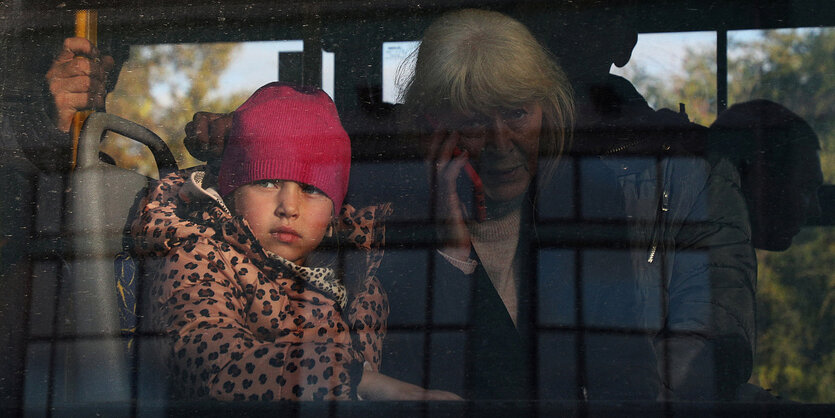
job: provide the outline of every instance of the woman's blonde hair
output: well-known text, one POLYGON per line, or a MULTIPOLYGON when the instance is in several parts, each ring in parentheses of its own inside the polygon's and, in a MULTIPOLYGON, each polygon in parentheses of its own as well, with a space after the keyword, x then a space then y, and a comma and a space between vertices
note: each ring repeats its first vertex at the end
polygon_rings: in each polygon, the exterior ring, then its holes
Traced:
POLYGON ((570 141, 574 116, 572 92, 566 77, 551 54, 535 39, 526 27, 515 19, 497 12, 473 9, 466 9, 445 14, 436 20, 426 31, 415 57, 411 57, 415 65, 413 77, 405 83, 403 97, 405 110, 417 134, 425 134, 428 128, 424 122, 426 115, 449 111, 464 113, 488 113, 499 108, 512 108, 532 102, 540 103, 543 111, 543 121, 539 147, 541 156, 549 159, 543 171, 547 178, 551 175, 560 156, 570 141))

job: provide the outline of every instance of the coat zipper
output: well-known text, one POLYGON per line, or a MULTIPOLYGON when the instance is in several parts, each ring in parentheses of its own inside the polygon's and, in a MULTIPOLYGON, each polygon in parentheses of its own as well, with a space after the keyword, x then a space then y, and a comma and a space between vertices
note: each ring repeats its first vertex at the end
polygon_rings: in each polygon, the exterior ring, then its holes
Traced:
POLYGON ((666 181, 669 161, 665 162, 659 161, 657 163, 657 171, 661 179, 661 193, 659 201, 658 209, 656 213, 656 218, 653 227, 652 240, 648 252, 647 262, 651 264, 654 262, 657 250, 659 239, 660 224, 663 220, 664 214, 669 211, 670 207, 669 202, 670 193, 667 189, 668 181, 666 181), (665 164, 662 169, 661 164, 665 164))
MULTIPOLYGON (((669 183, 667 180, 667 174, 669 163, 669 159, 661 168, 662 160, 658 160, 657 165, 657 178, 660 173, 662 179, 660 187, 661 192, 658 209, 656 213, 656 218, 653 227, 652 240, 648 252, 647 263, 653 263, 657 253, 659 237, 659 226, 665 213, 669 211, 670 207, 669 203, 670 193, 667 189, 669 183)), ((604 155, 610 155, 618 153, 641 143, 645 139, 637 139, 625 144, 614 147, 605 152, 604 155)), ((679 114, 684 116, 688 120, 684 104, 679 102, 679 114)), ((664 144, 663 149, 669 152, 670 146, 664 144)))
MULTIPOLYGON (((661 188, 662 190, 660 196, 658 208, 653 226, 652 240, 648 249, 647 263, 654 263, 657 252, 659 238, 658 236, 659 230, 658 226, 662 220, 663 214, 669 211, 669 201, 670 193, 666 188, 667 182, 662 180, 661 188)), ((603 155, 609 156, 619 153, 637 145, 646 140, 638 139, 612 148, 606 151, 603 155)), ((661 169, 662 162, 658 160, 657 171, 663 180, 666 180, 666 164, 661 169)), ((669 149, 667 146, 665 150, 669 149)))

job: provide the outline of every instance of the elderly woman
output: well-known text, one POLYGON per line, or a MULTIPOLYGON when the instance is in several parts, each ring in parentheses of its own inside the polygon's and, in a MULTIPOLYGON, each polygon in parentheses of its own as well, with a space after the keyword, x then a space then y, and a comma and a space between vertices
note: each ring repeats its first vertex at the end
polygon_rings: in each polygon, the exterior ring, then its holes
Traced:
POLYGON ((572 248, 566 240, 544 234, 537 227, 537 218, 554 218, 577 225, 587 222, 617 224, 625 220, 621 193, 613 176, 597 158, 559 162, 569 137, 573 111, 570 87, 554 60, 521 23, 500 13, 478 10, 463 10, 443 15, 426 30, 416 57, 414 75, 407 85, 404 110, 429 169, 429 205, 433 210, 438 238, 426 285, 418 275, 409 273, 409 265, 425 263, 427 257, 384 261, 389 267, 387 288, 392 298, 392 324, 418 328, 418 332, 391 333, 384 365, 393 375, 457 393, 471 399, 654 399, 659 386, 649 338, 633 332, 638 325, 636 286, 627 252, 617 250, 611 237, 616 231, 603 227, 603 247, 597 247, 582 235, 573 237, 572 248), (426 307, 412 302, 417 292, 432 292, 426 307))

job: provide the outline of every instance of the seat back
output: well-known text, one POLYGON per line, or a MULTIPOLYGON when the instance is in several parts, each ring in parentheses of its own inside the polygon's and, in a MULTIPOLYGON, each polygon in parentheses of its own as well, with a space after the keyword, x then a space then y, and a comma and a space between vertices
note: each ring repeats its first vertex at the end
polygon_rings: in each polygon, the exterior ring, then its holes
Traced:
POLYGON ((136 394, 136 359, 125 352, 126 343, 132 338, 136 323, 135 274, 136 266, 128 255, 124 239, 137 200, 143 195, 150 179, 137 173, 100 162, 98 158, 99 144, 109 130, 144 144, 152 150, 161 176, 177 169, 175 159, 163 141, 149 130, 114 115, 95 113, 86 121, 79 140, 77 166, 70 179, 64 235, 66 239, 65 255, 69 265, 69 272, 63 283, 59 305, 64 319, 60 332, 70 342, 57 349, 64 362, 58 379, 65 388, 56 388, 57 403, 100 402, 124 401, 127 406, 136 394))

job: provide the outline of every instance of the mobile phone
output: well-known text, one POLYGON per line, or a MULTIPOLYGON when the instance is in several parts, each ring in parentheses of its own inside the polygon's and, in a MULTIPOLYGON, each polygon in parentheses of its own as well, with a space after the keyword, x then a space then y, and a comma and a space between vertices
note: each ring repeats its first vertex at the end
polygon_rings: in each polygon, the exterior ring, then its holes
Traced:
MULTIPOLYGON (((461 177, 469 181, 472 188, 472 200, 471 205, 473 213, 477 222, 483 222, 486 218, 486 206, 484 190, 482 180, 468 160, 464 167, 464 173, 461 177)), ((459 195, 468 188, 459 181, 459 195)), ((453 151, 454 156, 459 156, 463 153, 457 146, 453 151)))

